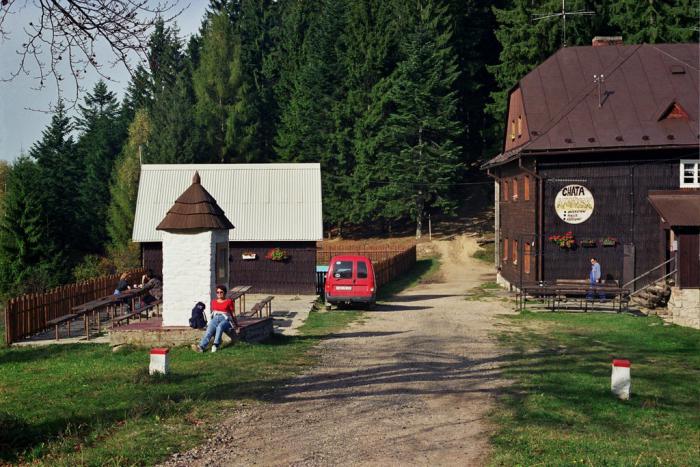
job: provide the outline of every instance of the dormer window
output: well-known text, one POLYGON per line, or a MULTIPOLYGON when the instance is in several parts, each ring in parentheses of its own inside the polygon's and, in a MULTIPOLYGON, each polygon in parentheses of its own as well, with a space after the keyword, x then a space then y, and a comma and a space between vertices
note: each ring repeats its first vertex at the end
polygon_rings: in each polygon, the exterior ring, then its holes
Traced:
POLYGON ((517 134, 519 139, 522 135, 522 118, 523 117, 519 116, 518 117, 517 134))
POLYGON ((515 120, 512 120, 511 123, 511 141, 514 141, 516 137, 516 125, 515 120))
POLYGON ((680 160, 680 188, 700 188, 700 158, 695 160, 680 160))

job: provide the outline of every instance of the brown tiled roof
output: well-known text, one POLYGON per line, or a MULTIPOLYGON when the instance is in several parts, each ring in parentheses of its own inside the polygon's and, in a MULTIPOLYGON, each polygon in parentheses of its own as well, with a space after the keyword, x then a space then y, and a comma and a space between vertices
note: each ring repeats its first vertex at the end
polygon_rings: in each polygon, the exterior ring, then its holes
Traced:
POLYGON ((671 226, 700 226, 700 190, 670 190, 666 191, 650 191, 648 197, 652 205, 663 219, 671 226))
POLYGON ((205 230, 233 229, 234 227, 212 196, 202 187, 199 173, 195 172, 191 186, 185 190, 175 202, 164 218, 156 228, 158 230, 205 230))
MULTIPOLYGON (((623 148, 698 147, 700 136, 698 121, 700 44, 643 44, 639 45, 612 45, 601 47, 582 46, 562 48, 523 78, 518 85, 522 92, 524 109, 531 140, 519 148, 520 153, 540 154, 552 151, 582 151, 613 150, 623 148), (679 106, 689 118, 665 118, 674 105, 679 106), (605 76, 599 105, 598 91, 593 82, 593 75, 605 76)), ((486 163, 484 167, 498 165, 518 157, 512 153, 509 158, 501 154, 486 163)))

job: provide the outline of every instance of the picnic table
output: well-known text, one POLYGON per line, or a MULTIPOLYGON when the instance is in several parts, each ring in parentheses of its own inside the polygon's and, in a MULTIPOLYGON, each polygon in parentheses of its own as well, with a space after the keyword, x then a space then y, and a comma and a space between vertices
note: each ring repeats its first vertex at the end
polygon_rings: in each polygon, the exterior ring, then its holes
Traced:
POLYGON ((102 310, 106 310, 109 317, 114 318, 117 313, 117 307, 121 310, 123 315, 125 302, 129 302, 132 310, 136 310, 136 301, 141 301, 141 297, 147 293, 149 289, 137 288, 134 289, 129 289, 117 295, 112 294, 95 299, 73 307, 72 306, 71 313, 61 316, 47 322, 47 326, 54 326, 56 339, 59 340, 59 328, 61 324, 67 323, 69 335, 72 321, 81 317, 83 318, 86 339, 89 340, 90 336, 90 316, 97 317, 98 328, 101 317, 102 310))
POLYGON ((554 283, 540 282, 531 282, 522 284, 517 295, 517 308, 522 311, 529 297, 539 302, 546 308, 554 311, 563 304, 573 303, 579 305, 576 307, 587 311, 598 299, 603 303, 608 302, 612 304, 613 309, 617 308, 617 313, 629 304, 629 290, 620 287, 616 282, 596 284, 592 287, 589 282, 584 280, 576 280, 558 279, 554 283))
POLYGON ((234 302, 238 299, 238 314, 243 314, 245 311, 245 294, 253 287, 249 285, 239 285, 231 288, 227 296, 229 298, 234 302))

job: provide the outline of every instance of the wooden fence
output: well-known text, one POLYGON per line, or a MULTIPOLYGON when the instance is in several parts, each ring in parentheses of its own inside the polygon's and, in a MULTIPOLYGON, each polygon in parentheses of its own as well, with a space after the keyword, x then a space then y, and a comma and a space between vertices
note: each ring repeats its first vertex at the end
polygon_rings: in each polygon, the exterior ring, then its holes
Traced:
MULTIPOLYGON (((19 340, 43 331, 47 330, 46 323, 58 317, 70 314, 73 307, 94 299, 113 293, 120 275, 116 274, 77 283, 61 286, 42 293, 28 294, 13 298, 7 302, 5 310, 5 340, 8 345, 19 340)), ((140 282, 141 276, 146 272, 143 268, 128 271, 127 281, 131 284, 140 282)))
MULTIPOLYGON (((328 265, 332 256, 347 255, 359 255, 369 257, 372 261, 375 272, 377 287, 387 283, 402 274, 411 269, 416 263, 416 248, 415 244, 409 244, 399 249, 396 244, 389 248, 367 249, 353 249, 346 246, 337 249, 329 248, 324 248, 317 250, 317 264, 322 265, 328 265)), ((321 285, 320 290, 324 290, 321 285)))

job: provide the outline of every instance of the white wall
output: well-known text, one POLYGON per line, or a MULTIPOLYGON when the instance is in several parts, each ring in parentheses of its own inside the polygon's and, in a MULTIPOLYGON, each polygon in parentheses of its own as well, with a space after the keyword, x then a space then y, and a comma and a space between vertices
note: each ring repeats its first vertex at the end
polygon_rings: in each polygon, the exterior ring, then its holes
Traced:
POLYGON ((228 230, 219 230, 187 233, 181 233, 163 232, 163 326, 188 326, 192 308, 200 300, 207 305, 206 311, 209 312, 210 302, 214 294, 216 272, 215 265, 216 241, 227 241, 228 235, 228 230))

